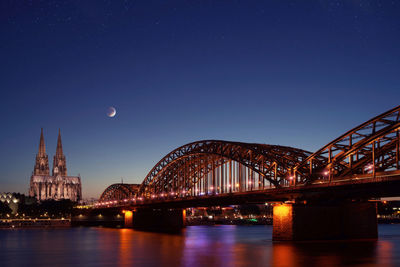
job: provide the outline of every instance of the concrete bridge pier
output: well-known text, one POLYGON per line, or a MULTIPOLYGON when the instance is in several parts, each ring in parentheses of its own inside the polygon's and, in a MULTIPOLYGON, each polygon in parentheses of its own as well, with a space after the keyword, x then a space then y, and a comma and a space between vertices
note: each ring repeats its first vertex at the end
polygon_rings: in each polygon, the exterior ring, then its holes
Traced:
POLYGON ((279 204, 274 206, 273 211, 273 241, 291 241, 314 240, 332 240, 355 239, 377 239, 377 210, 376 203, 370 202, 344 202, 346 203, 324 204, 315 203, 311 204, 279 204))
POLYGON ((143 208, 139 208, 132 211, 125 211, 125 220, 124 220, 126 228, 133 228, 138 230, 151 231, 174 232, 179 231, 185 227, 186 213, 185 209, 159 209, 143 208))

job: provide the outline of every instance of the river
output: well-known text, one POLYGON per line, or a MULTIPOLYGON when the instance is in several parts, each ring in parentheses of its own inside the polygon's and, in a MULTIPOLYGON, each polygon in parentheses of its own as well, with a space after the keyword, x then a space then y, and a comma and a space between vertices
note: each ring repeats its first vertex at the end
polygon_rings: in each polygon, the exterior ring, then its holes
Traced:
POLYGON ((367 241, 343 241, 309 242, 272 242, 272 226, 235 226, 231 225, 211 226, 189 226, 180 234, 166 234, 143 232, 127 229, 95 228, 39 229, 0 229, 0 266, 156 266, 205 266, 209 267, 218 266, 325 266, 400 266, 400 225, 389 225, 379 225, 379 239, 367 241))

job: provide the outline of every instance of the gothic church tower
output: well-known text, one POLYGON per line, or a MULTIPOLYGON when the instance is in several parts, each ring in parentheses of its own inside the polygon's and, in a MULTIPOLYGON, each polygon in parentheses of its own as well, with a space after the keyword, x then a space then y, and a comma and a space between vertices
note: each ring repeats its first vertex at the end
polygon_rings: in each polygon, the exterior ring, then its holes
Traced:
POLYGON ((30 181, 29 195, 36 198, 39 201, 43 201, 51 199, 54 200, 68 199, 74 202, 79 202, 82 198, 81 180, 80 176, 67 176, 66 159, 63 153, 60 129, 58 136, 56 153, 54 157, 52 175, 49 174, 49 166, 48 157, 45 150, 45 146, 43 134, 43 128, 41 132, 39 148, 39 152, 36 156, 36 163, 30 181))
POLYGON ((56 153, 53 159, 53 166, 52 175, 55 176, 59 176, 57 175, 63 176, 67 176, 66 159, 63 153, 60 130, 59 128, 59 132, 58 136, 56 153))
POLYGON ((46 153, 45 143, 44 142, 43 129, 42 127, 41 132, 39 147, 39 151, 37 155, 36 156, 36 160, 34 170, 34 175, 38 175, 49 176, 49 168, 48 157, 46 153))

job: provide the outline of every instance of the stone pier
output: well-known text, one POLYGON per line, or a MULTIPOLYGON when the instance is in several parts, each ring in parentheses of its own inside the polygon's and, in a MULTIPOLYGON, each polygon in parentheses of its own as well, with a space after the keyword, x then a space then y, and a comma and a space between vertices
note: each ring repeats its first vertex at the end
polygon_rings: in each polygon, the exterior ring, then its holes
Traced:
POLYGON ((273 240, 277 241, 324 240, 359 239, 377 239, 377 212, 376 203, 370 202, 346 202, 348 203, 326 204, 283 204, 275 205, 273 211, 273 240))
POLYGON ((172 232, 179 231, 185 227, 185 221, 186 211, 183 209, 136 209, 132 211, 125 211, 125 228, 133 228, 138 230, 153 231, 161 231, 172 232))

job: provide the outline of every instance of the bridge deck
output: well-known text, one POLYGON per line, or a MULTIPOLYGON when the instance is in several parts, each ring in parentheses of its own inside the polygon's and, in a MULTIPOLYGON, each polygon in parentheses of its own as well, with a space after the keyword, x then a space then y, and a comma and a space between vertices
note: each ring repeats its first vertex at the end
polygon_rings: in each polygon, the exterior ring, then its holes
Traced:
POLYGON ((399 196, 400 192, 400 171, 390 171, 392 172, 376 173, 375 178, 371 174, 346 177, 329 182, 316 182, 312 184, 250 191, 197 196, 150 198, 146 199, 142 198, 119 201, 97 206, 99 208, 114 208, 118 207, 123 208, 137 208, 141 207, 156 208, 181 208, 205 206, 232 205, 251 203, 278 202, 293 200, 301 200, 314 201, 312 200, 324 201, 346 199, 364 199, 399 196))

